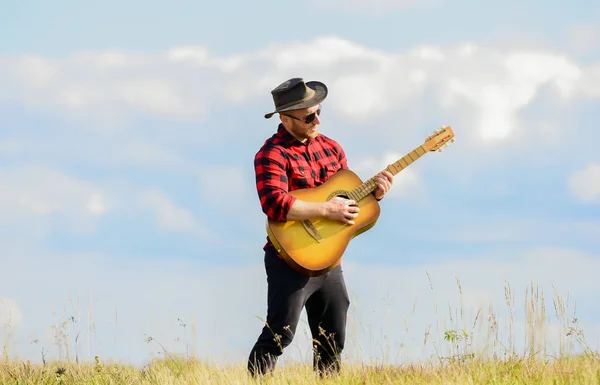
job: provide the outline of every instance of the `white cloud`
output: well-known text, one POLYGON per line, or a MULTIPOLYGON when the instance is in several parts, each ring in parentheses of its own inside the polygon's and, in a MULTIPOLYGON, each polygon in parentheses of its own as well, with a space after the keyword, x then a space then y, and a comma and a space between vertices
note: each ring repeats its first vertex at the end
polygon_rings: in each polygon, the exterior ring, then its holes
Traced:
POLYGON ((577 199, 586 202, 592 202, 600 198, 600 164, 594 163, 590 163, 586 167, 571 174, 568 179, 568 185, 571 192, 577 199))
MULTIPOLYGON (((466 139, 495 141, 508 138, 516 133, 535 135, 531 130, 520 125, 519 113, 526 107, 547 87, 566 102, 578 97, 599 97, 600 83, 597 66, 585 67, 559 53, 544 51, 504 51, 471 43, 455 46, 422 46, 403 52, 387 52, 373 49, 336 37, 322 37, 310 41, 276 44, 254 53, 217 57, 203 47, 176 47, 162 54, 139 55, 111 52, 88 52, 57 60, 38 57, 12 57, 0 59, 1 79, 6 86, 0 93, 0 98, 19 102, 29 107, 87 116, 92 115, 107 119, 138 114, 188 120, 201 120, 216 107, 241 103, 258 103, 265 112, 271 108, 270 90, 285 78, 299 75, 307 79, 320 79, 330 85, 329 103, 342 119, 365 124, 383 114, 389 114, 406 122, 420 122, 422 113, 462 122, 461 133, 466 139), (432 105, 425 111, 422 102, 425 98, 432 105)), ((378 133, 401 135, 390 128, 374 126, 378 133)))
POLYGON ((187 210, 174 204, 163 192, 153 189, 148 189, 140 192, 139 201, 141 205, 152 210, 156 217, 157 226, 165 230, 200 235, 205 235, 205 229, 199 224, 191 213, 187 210))
POLYGON ((555 85, 558 91, 560 96, 566 99, 572 97, 578 82, 582 76, 582 70, 572 61, 562 55, 558 54, 538 52, 515 52, 508 55, 506 62, 506 67, 508 70, 514 86, 518 85, 522 88, 520 94, 517 94, 520 102, 529 104, 538 86, 548 83, 555 85))
POLYGON ((558 54, 539 52, 497 52, 478 49, 463 55, 454 55, 445 62, 456 70, 444 71, 441 76, 448 77, 446 95, 449 107, 457 102, 456 97, 463 97, 479 108, 479 119, 475 123, 480 136, 486 140, 504 139, 519 129, 518 114, 520 109, 528 105, 539 92, 541 87, 547 84, 552 84, 564 99, 572 97, 583 75, 581 70, 572 62, 558 54), (485 69, 476 69, 474 65, 485 66, 485 69), (454 67, 464 65, 464 71, 454 67))
MULTIPOLYGON (((156 57, 163 65, 152 65, 155 58, 102 52, 77 54, 63 61, 55 61, 42 58, 21 57, 2 61, 0 67, 10 72, 5 90, 16 92, 14 96, 4 93, 4 98, 17 98, 26 106, 46 110, 57 109, 76 116, 92 114, 98 118, 113 119, 140 113, 153 115, 185 118, 197 118, 203 114, 202 103, 194 104, 195 100, 186 95, 188 91, 185 79, 169 73, 164 59, 156 57)), ((0 101, 3 95, 0 90, 0 101)))
POLYGON ((206 48, 202 47, 197 47, 181 47, 175 48, 169 51, 167 55, 170 60, 175 61, 191 61, 198 64, 202 64, 207 63, 211 60, 210 53, 206 48))
POLYGON ((352 74, 354 75, 341 76, 330 86, 339 96, 335 101, 335 106, 348 116, 362 121, 367 119, 374 114, 386 112, 387 106, 386 95, 380 91, 385 88, 384 80, 376 74, 352 74), (361 90, 361 92, 356 91, 361 90))
POLYGON ((174 86, 163 80, 156 80, 144 79, 137 81, 132 81, 124 84, 116 89, 115 92, 117 99, 123 101, 134 110, 145 111, 153 111, 153 114, 170 116, 175 115, 184 115, 188 113, 184 101, 174 86))
POLYGON ((101 194, 94 194, 89 199, 86 207, 89 212, 95 215, 101 215, 106 213, 107 211, 107 204, 101 194))
POLYGON ((0 207, 0 211, 7 213, 19 212, 39 216, 44 216, 60 212, 80 216, 85 216, 91 214, 104 214, 108 209, 108 204, 102 196, 102 189, 91 182, 78 179, 59 171, 36 165, 30 165, 11 169, 0 170, 0 207))
POLYGON ((156 219, 156 226, 160 229, 194 235, 208 235, 207 231, 188 209, 178 206, 160 189, 144 189, 127 181, 112 180, 94 181, 82 179, 59 170, 37 165, 30 165, 0 170, 0 213, 3 213, 1 224, 18 224, 29 231, 35 228, 32 223, 40 226, 44 222, 46 230, 52 230, 56 223, 60 223, 59 229, 77 232, 94 232, 98 217, 109 215, 138 215, 149 211, 156 219))

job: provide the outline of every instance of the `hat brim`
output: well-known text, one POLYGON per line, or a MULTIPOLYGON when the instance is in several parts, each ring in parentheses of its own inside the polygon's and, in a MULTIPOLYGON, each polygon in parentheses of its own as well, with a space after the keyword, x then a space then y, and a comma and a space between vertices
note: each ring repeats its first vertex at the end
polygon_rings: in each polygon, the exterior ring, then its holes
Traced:
POLYGON ((306 82, 306 86, 316 91, 312 98, 283 108, 278 108, 274 111, 269 113, 264 116, 267 119, 271 118, 275 113, 297 110, 308 108, 319 104, 327 97, 328 91, 327 87, 322 82, 313 81, 306 82))

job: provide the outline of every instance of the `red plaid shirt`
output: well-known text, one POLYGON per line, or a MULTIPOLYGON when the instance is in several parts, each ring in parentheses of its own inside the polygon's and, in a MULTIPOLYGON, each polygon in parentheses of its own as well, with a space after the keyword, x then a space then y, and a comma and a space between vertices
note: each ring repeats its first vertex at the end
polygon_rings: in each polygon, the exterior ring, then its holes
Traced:
POLYGON ((346 156, 341 146, 334 140, 320 133, 315 139, 302 143, 292 136, 280 123, 277 131, 273 136, 266 140, 255 156, 254 163, 257 190, 262 209, 269 219, 283 222, 296 198, 289 195, 288 192, 298 189, 315 187, 323 183, 336 172, 341 169, 348 169, 346 156))

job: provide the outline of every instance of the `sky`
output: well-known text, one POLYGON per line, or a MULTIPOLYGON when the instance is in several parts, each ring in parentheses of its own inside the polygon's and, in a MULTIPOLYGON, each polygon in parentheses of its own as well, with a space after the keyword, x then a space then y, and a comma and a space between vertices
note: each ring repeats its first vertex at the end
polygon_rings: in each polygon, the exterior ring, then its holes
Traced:
MULTIPOLYGON (((224 364, 243 364, 262 327, 266 311, 266 282, 262 247, 266 241, 265 221, 254 186, 253 157, 265 140, 276 131, 277 119, 265 120, 263 115, 273 109, 270 91, 289 77, 323 81, 330 89, 321 114, 321 131, 343 145, 350 168, 365 180, 423 143, 429 134, 444 125, 452 126, 457 141, 441 152, 430 152, 396 176, 393 188, 381 202, 381 215, 375 228, 351 241, 342 262, 351 302, 346 353, 347 361, 399 363, 437 359, 470 350, 487 354, 526 353, 533 345, 550 354, 600 348, 599 282, 595 273, 600 267, 600 159, 596 138, 600 106, 600 2, 510 1, 492 4, 470 0, 406 0, 274 2, 141 1, 89 3, 65 0, 0 2, 0 339, 6 356, 39 362, 43 359, 111 360, 141 365, 168 352, 224 364), (466 330, 469 344, 457 346, 443 339, 448 330, 466 330)), ((281 362, 311 361, 307 321, 304 313, 295 338, 281 362)))

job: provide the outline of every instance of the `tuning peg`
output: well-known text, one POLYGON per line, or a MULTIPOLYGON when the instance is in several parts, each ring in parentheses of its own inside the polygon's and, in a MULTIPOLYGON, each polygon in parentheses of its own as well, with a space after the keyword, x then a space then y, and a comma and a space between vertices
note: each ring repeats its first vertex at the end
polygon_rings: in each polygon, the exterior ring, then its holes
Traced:
POLYGON ((455 142, 455 138, 452 138, 451 141, 453 144, 455 142))
POLYGON ((436 128, 434 131, 435 134, 438 134, 439 132, 438 128, 437 130, 436 128))
POLYGON ((449 144, 447 143, 446 142, 445 147, 449 147, 449 144))
POLYGON ((442 152, 443 150, 441 147, 438 151, 438 152, 442 152))

